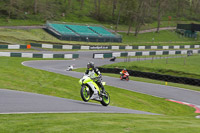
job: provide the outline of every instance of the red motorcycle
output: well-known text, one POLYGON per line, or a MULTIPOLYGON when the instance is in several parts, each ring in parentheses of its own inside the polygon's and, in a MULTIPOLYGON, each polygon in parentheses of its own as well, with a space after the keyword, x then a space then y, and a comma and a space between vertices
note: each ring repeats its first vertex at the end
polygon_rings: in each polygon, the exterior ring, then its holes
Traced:
POLYGON ((121 76, 120 77, 121 80, 126 79, 124 80, 129 81, 129 73, 127 72, 123 74, 121 73, 123 72, 120 72, 121 76))

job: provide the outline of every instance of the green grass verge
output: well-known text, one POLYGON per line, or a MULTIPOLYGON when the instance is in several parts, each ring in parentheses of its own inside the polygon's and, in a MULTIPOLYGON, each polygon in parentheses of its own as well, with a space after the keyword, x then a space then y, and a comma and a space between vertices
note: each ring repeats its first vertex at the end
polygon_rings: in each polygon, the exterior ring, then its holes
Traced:
POLYGON ((200 61, 199 63, 200 57, 200 55, 194 55, 192 56, 191 56, 183 58, 169 58, 152 60, 138 61, 129 62, 123 63, 125 62, 116 63, 108 65, 103 66, 103 67, 108 68, 126 68, 129 70, 134 70, 146 72, 150 72, 162 74, 172 75, 182 77, 187 77, 200 79, 200 71, 199 66, 200 68, 200 61))
POLYGON ((109 133, 156 133, 196 133, 200 131, 199 120, 189 117, 162 116, 137 115, 133 114, 104 114, 84 113, 82 114, 26 114, 0 115, 0 127, 1 133, 37 133, 53 133, 57 132, 62 133, 109 133))

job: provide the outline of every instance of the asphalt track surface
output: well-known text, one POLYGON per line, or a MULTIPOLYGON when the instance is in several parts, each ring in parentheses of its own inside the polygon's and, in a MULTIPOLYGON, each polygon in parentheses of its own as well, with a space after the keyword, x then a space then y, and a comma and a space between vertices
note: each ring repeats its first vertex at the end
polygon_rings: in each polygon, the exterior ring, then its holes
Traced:
MULTIPOLYGON (((38 94, 10 90, 0 89, 0 113, 71 113, 90 112, 113 113, 124 113, 147 114, 154 114, 152 113, 146 112, 128 109, 110 106, 104 108, 102 105, 93 103, 87 103, 80 101, 73 100, 38 94)), ((126 89, 132 91, 146 94, 164 98, 169 99, 190 103, 199 106, 200 104, 200 92, 174 87, 167 86, 148 83, 133 81, 126 82, 122 81, 118 78, 103 76, 103 80, 108 84, 106 85, 114 86, 120 88, 126 89)), ((73 64, 77 68, 81 68, 86 67, 87 62, 92 61, 94 62, 96 66, 113 63, 106 59, 93 59, 92 55, 95 51, 91 52, 87 52, 79 52, 81 58, 73 60, 55 60, 33 61, 27 61, 22 63, 23 65, 34 68, 70 76, 77 78, 81 78, 84 74, 82 73, 71 71, 66 71, 67 67, 73 64)), ((124 59, 117 59, 116 62, 120 62, 124 61, 124 59)), ((132 61, 138 59, 131 59, 132 61)))
POLYGON ((73 100, 62 98, 44 95, 25 92, 17 91, 12 90, 0 89, 0 114, 11 114, 32 113, 86 113, 90 112, 97 113, 129 113, 140 114, 157 115, 152 113, 134 110, 117 107, 111 106, 105 107, 99 104, 91 103, 86 103, 81 101, 73 100))

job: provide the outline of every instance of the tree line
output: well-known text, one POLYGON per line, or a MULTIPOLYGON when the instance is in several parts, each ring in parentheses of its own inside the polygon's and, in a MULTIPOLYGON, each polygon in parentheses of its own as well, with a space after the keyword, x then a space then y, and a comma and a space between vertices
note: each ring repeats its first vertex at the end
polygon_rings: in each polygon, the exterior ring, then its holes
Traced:
POLYGON ((159 32, 160 22, 162 19, 167 20, 173 18, 187 20, 191 20, 200 21, 200 0, 0 0, 0 17, 7 19, 18 19, 43 20, 43 21, 50 20, 65 20, 73 18, 79 18, 86 19, 90 18, 97 21, 115 24, 115 28, 116 32, 119 24, 124 24, 129 25, 127 34, 129 34, 132 26, 134 25, 135 29, 135 35, 137 36, 141 26, 146 23, 151 23, 157 21, 157 32, 159 32))

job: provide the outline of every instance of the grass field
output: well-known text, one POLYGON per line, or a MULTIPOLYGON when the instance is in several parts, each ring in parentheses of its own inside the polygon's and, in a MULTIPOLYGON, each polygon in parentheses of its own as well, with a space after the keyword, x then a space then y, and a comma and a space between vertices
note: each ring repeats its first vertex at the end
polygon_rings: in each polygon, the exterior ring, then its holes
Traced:
POLYGON ((106 114, 84 113, 82 114, 21 114, 15 115, 17 114, 7 115, 0 115, 0 127, 1 133, 47 133, 45 132, 52 133, 58 132, 61 133, 119 133, 176 133, 198 133, 200 130, 199 124, 199 120, 189 117, 165 116, 152 116, 146 115, 124 114, 106 114))
POLYGON ((134 70, 146 72, 152 72, 162 74, 172 75, 182 77, 188 77, 200 79, 200 68, 199 70, 200 64, 200 55, 195 55, 191 56, 183 58, 169 58, 153 60, 138 61, 130 62, 125 62, 127 63, 122 62, 108 65, 103 66, 103 67, 110 68, 126 68, 129 70, 134 70))
MULTIPOLYGON (((183 45, 198 44, 200 41, 198 37, 197 39, 191 38, 183 37, 173 31, 172 31, 166 30, 168 31, 160 31, 160 33, 146 33, 140 34, 136 37, 132 34, 129 35, 129 36, 124 33, 120 33, 123 37, 123 43, 101 43, 101 45, 183 45), (154 38, 154 40, 151 39, 154 38)), ((66 41, 62 41, 52 36, 41 29, 31 29, 27 30, 17 29, 8 29, 0 28, 0 42, 5 42, 13 44, 27 44, 33 42, 43 43, 58 44, 71 44, 90 45, 99 45, 99 43, 89 42, 90 43, 86 42, 66 41)))
MULTIPOLYGON (((165 99, 129 91, 109 86, 106 86, 106 90, 110 93, 111 99, 111 105, 121 107, 145 111, 162 114, 164 115, 159 116, 140 115, 130 114, 99 114, 95 113, 71 114, 20 114, 0 115, 0 131, 4 133, 11 132, 81 132, 149 132, 172 132, 176 133, 180 132, 196 131, 200 131, 198 124, 198 120, 193 117, 198 115, 194 113, 194 109, 190 107, 167 101, 165 99), (96 131, 92 131, 94 127, 96 131)), ((60 97, 78 100, 82 100, 79 95, 80 86, 78 83, 78 79, 62 75, 26 67, 21 65, 21 62, 29 60, 39 60, 37 59, 0 57, 0 63, 1 61, 0 70, 1 75, 0 78, 0 88, 10 89, 36 93, 60 97)))
POLYGON ((124 33, 119 33, 123 35, 123 43, 129 44, 129 45, 133 44, 142 45, 178 45, 186 45, 196 43, 199 41, 199 38, 196 39, 192 38, 184 37, 178 34, 173 30, 164 30, 166 31, 161 31, 158 33, 152 32, 148 33, 144 33, 140 34, 136 37, 134 35, 130 35, 128 36, 124 33))

